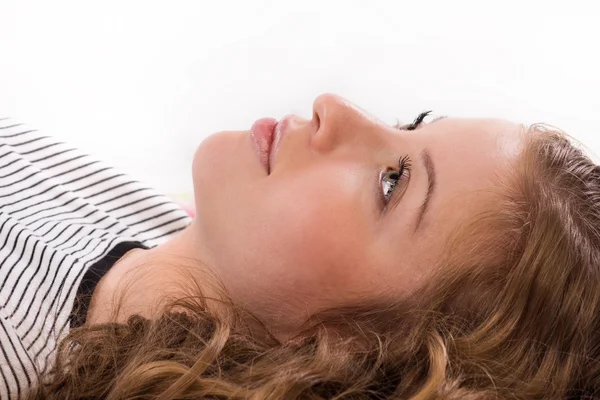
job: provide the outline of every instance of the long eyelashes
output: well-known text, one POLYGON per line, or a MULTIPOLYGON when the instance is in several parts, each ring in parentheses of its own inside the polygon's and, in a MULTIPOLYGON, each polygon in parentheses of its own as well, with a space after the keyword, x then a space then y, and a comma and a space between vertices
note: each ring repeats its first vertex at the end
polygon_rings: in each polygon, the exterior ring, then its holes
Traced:
POLYGON ((400 125, 399 121, 395 126, 395 128, 402 130, 414 130, 418 128, 419 126, 427 116, 431 114, 432 110, 428 110, 428 111, 421 112, 414 120, 412 123, 408 124, 400 125))
POLYGON ((399 175, 402 176, 404 171, 410 172, 411 170, 412 165, 410 157, 407 154, 399 159, 399 175))
POLYGON ((430 110, 428 111, 426 111, 419 114, 415 119, 409 126, 407 129, 408 130, 413 130, 417 128, 429 114, 431 114, 432 111, 430 110))
POLYGON ((397 185, 403 180, 408 177, 404 175, 410 175, 411 167, 411 162, 410 157, 407 155, 402 157, 398 161, 398 169, 389 171, 382 175, 380 184, 383 191, 382 195, 384 204, 388 205, 387 204, 391 198, 394 191, 397 185))
MULTIPOLYGON (((398 169, 385 172, 380 179, 380 192, 383 198, 383 201, 386 207, 388 202, 390 201, 397 185, 403 180, 408 177, 404 175, 410 176, 411 168, 411 160, 409 156, 405 155, 398 160, 398 169)), ((409 124, 401 125, 399 121, 397 123, 394 127, 400 130, 406 130, 410 131, 416 129, 423 123, 424 119, 433 112, 429 110, 420 113, 414 120, 413 122, 409 124)))

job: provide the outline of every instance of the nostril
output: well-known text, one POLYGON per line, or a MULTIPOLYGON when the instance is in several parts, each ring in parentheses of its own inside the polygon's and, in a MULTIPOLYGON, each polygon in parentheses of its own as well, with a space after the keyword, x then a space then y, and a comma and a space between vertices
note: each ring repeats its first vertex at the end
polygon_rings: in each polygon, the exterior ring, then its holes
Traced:
POLYGON ((316 130, 318 130, 320 126, 320 120, 319 115, 316 110, 313 110, 313 115, 312 119, 314 123, 316 126, 316 130))

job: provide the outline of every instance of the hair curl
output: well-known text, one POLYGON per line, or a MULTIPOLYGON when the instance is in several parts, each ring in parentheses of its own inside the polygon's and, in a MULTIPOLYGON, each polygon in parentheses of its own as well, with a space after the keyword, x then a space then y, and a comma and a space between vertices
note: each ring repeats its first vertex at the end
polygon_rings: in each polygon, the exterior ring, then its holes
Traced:
POLYGON ((248 314, 232 303, 226 316, 207 312, 205 300, 199 294, 172 302, 160 318, 150 320, 134 314, 126 323, 110 323, 74 328, 60 344, 52 371, 31 394, 31 399, 196 399, 200 398, 269 399, 529 399, 596 398, 600 393, 600 169, 565 134, 536 124, 527 130, 527 142, 513 174, 500 185, 498 206, 466 224, 449 243, 437 274, 411 297, 383 303, 360 304, 317 313, 294 340, 279 342, 263 327, 260 334, 248 328, 248 314))

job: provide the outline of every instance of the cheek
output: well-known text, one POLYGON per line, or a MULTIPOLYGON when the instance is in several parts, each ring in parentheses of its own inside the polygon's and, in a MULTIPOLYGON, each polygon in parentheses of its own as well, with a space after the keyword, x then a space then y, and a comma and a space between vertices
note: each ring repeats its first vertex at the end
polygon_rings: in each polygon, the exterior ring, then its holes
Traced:
POLYGON ((364 292, 365 278, 369 273, 370 264, 365 259, 366 249, 372 238, 373 225, 368 200, 372 194, 364 188, 365 177, 359 173, 349 173, 348 169, 337 166, 321 166, 285 171, 285 175, 272 175, 241 186, 237 195, 220 197, 220 202, 206 214, 202 224, 217 268, 233 296, 253 304, 265 305, 265 298, 295 298, 307 303, 311 301, 326 304, 345 298, 355 292, 364 292))
POLYGON ((347 281, 353 277, 351 271, 357 271, 367 239, 365 235, 368 231, 361 203, 357 197, 356 184, 342 185, 339 179, 330 180, 310 174, 299 179, 289 180, 278 184, 276 189, 267 196, 260 220, 253 221, 257 226, 261 226, 261 234, 256 236, 259 242, 255 244, 257 248, 262 248, 260 257, 269 261, 264 265, 273 269, 269 272, 280 275, 281 278, 318 286, 332 282, 339 285, 340 281, 347 281))

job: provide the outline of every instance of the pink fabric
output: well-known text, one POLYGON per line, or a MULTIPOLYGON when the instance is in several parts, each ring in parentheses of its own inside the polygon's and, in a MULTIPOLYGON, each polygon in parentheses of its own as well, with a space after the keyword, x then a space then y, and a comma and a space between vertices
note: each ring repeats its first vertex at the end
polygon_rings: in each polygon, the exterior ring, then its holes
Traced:
POLYGON ((195 217, 195 209, 193 205, 185 203, 179 203, 179 204, 186 213, 191 217, 195 217))

